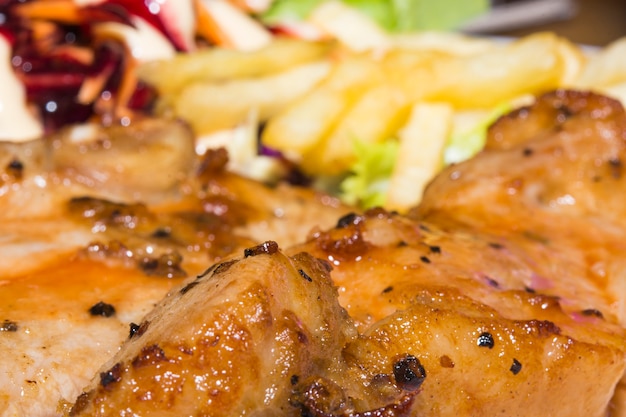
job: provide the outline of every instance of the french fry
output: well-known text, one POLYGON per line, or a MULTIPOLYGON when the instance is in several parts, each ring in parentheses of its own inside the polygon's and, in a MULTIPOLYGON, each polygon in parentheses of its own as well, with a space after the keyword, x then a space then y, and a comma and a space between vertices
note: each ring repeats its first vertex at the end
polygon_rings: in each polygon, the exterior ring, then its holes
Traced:
POLYGON ((498 50, 500 45, 492 39, 468 36, 453 32, 434 32, 420 32, 408 34, 401 34, 393 36, 391 40, 392 47, 417 52, 432 51, 436 51, 451 55, 460 56, 469 56, 496 50, 498 50))
POLYGON ((574 85, 580 88, 599 88, 619 84, 626 81, 626 37, 614 42, 592 56, 582 70, 574 85))
POLYGON ((316 175, 337 175, 348 170, 354 161, 354 141, 357 140, 366 145, 384 140, 392 136, 406 118, 408 104, 404 93, 389 83, 383 83, 372 86, 345 112, 343 116, 325 138, 307 153, 303 159, 302 168, 308 173, 316 175))
POLYGON ((172 59, 155 61, 144 64, 138 69, 138 75, 141 80, 155 87, 160 94, 165 96, 176 94, 186 86, 194 83, 213 82, 220 82, 233 79, 263 76, 282 71, 295 66, 319 60, 328 55, 332 48, 332 42, 310 42, 291 39, 276 39, 267 46, 258 50, 245 52, 230 49, 216 48, 206 49, 192 53, 178 54, 172 59))
POLYGON ((408 35, 389 35, 365 29, 357 33, 368 35, 361 40, 345 29, 356 23, 340 4, 330 2, 316 11, 320 27, 326 27, 349 49, 341 49, 333 43, 275 39, 265 48, 247 53, 217 48, 199 53, 177 56, 174 60, 143 65, 139 72, 141 79, 155 86, 161 94, 160 109, 188 121, 197 135, 209 135, 238 126, 252 112, 267 123, 261 138, 263 144, 281 151, 309 174, 328 178, 345 174, 355 162, 354 143, 373 144, 395 136, 400 139, 400 150, 394 173, 389 184, 387 208, 403 211, 418 203, 423 189, 444 163, 464 160, 481 148, 486 120, 499 109, 517 105, 523 99, 557 88, 592 88, 626 102, 626 38, 595 54, 553 34, 541 33, 511 41, 469 37, 458 34, 432 32, 408 35))
POLYGON ((196 83, 189 86, 175 97, 173 105, 174 114, 179 117, 188 121, 197 134, 205 134, 224 129, 232 128, 242 122, 247 116, 250 110, 254 109, 258 113, 259 120, 264 121, 277 113, 296 99, 304 94, 326 75, 330 68, 330 64, 327 60, 298 66, 282 72, 264 77, 248 79, 239 79, 221 83, 196 83))
POLYGON ((373 21, 362 13, 340 1, 333 0, 323 2, 315 8, 308 18, 309 22, 327 34, 338 40, 344 45, 354 51, 361 52, 377 48, 385 48, 389 46, 391 41, 390 36, 373 21))
POLYGON ((427 184, 441 167, 443 150, 451 128, 453 112, 452 107, 446 103, 429 103, 421 102, 413 106, 408 121, 398 132, 400 146, 396 163, 389 185, 385 207, 392 210, 405 211, 420 202, 423 191, 427 184))
POLYGON ((558 87, 564 75, 563 59, 559 53, 559 38, 546 32, 526 37, 507 45, 503 45, 501 49, 467 57, 456 57, 435 62, 433 70, 437 75, 438 92, 427 98, 430 100, 448 102, 458 108, 469 108, 492 107, 502 102, 509 101, 523 94, 537 94, 558 87))
POLYGON ((355 101, 357 101, 370 84, 382 82, 383 73, 377 63, 365 56, 358 55, 354 56, 350 55, 339 60, 333 67, 328 76, 311 91, 296 101, 275 117, 269 120, 262 137, 262 142, 269 146, 288 153, 298 159, 319 144, 321 140, 343 116, 355 101))
POLYGON ((446 62, 455 58, 454 56, 444 52, 429 50, 419 51, 400 48, 393 48, 385 53, 381 60, 381 64, 386 75, 386 83, 393 85, 404 93, 408 102, 414 102, 422 100, 426 97, 435 93, 439 89, 441 84, 437 72, 437 63, 446 62))
POLYGON ((562 77, 559 83, 559 87, 569 87, 573 86, 579 77, 581 72, 587 63, 587 57, 581 48, 568 40, 563 38, 557 38, 557 46, 558 52, 563 64, 562 77))

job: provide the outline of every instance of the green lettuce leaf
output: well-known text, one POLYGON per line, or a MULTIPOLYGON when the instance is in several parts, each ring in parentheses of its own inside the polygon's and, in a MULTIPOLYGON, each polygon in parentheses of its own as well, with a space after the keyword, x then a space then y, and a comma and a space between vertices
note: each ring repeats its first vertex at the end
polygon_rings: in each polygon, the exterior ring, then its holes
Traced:
MULTIPOLYGON (((346 4, 360 11, 371 18, 383 28, 391 32, 407 32, 423 30, 449 30, 457 28, 464 22, 488 10, 490 1, 488 0, 353 0, 341 0, 346 4)), ((267 11, 260 16, 261 20, 269 24, 274 24, 287 21, 296 21, 305 19, 319 4, 327 0, 275 0, 267 11)))
POLYGON ((350 175, 340 183, 341 197, 346 204, 357 205, 366 208, 384 205, 389 182, 397 156, 399 147, 398 140, 390 139, 380 143, 370 144, 355 140, 354 146, 356 161, 352 167, 350 175))
POLYGON ((396 20, 397 20, 392 1, 388 0, 343 0, 344 3, 353 8, 358 10, 376 22, 379 26, 388 31, 393 31, 396 26, 396 20))
POLYGON ((392 30, 398 32, 404 32, 424 30, 449 30, 457 28, 467 20, 487 11, 489 7, 489 0, 440 0, 436 1, 430 0, 392 0, 395 17, 395 26, 392 30))
POLYGON ((446 165, 461 162, 473 156, 477 153, 484 147, 489 126, 501 116, 511 110, 513 106, 511 103, 503 103, 495 108, 479 123, 471 129, 463 133, 452 136, 449 140, 444 150, 444 162, 446 165))
POLYGON ((320 4, 327 0, 274 0, 269 9, 262 13, 259 17, 265 24, 275 24, 285 22, 300 21, 306 19, 309 14, 320 4))

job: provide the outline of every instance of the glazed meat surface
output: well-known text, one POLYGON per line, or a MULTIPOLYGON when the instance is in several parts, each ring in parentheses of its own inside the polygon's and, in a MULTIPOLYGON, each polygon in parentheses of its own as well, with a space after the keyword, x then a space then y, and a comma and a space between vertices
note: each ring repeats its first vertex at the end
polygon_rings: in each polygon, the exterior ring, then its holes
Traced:
POLYGON ((624 258, 626 228, 625 183, 621 165, 626 155, 626 115, 618 102, 589 93, 558 91, 539 98, 536 104, 504 116, 491 128, 486 149, 473 159, 446 169, 428 187, 421 205, 405 216, 378 210, 341 216, 334 228, 313 231, 305 242, 291 247, 268 240, 220 263, 172 292, 139 324, 121 350, 101 368, 68 413, 73 416, 137 415, 408 416, 590 416, 625 415, 620 386, 625 367, 624 258))
POLYGON ((189 277, 194 277, 233 251, 238 251, 269 238, 294 243, 302 239, 313 227, 331 227, 346 210, 334 199, 307 190, 281 185, 271 188, 226 172, 227 156, 221 151, 213 151, 201 158, 195 156, 192 135, 183 125, 147 119, 131 128, 98 129, 85 133, 86 126, 63 132, 53 138, 22 144, 0 143, 0 389, 0 416, 61 416, 66 402, 73 402, 101 365, 116 352, 128 336, 131 323, 138 323, 170 289, 189 277))

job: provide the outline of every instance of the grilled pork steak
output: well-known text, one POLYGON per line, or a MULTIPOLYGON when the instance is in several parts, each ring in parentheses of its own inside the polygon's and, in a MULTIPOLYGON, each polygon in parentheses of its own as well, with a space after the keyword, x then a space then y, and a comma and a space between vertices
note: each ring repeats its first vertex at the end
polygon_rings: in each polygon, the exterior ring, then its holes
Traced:
POLYGON ((428 187, 422 204, 405 217, 378 209, 341 217, 335 228, 313 232, 305 243, 280 250, 273 241, 251 248, 174 291, 146 317, 120 351, 100 371, 69 412, 74 416, 138 415, 407 416, 585 416, 624 415, 619 385, 625 368, 624 293, 625 180, 620 169, 625 156, 626 114, 616 101, 589 93, 558 91, 541 97, 536 104, 507 115, 492 127, 486 149, 474 159, 448 168, 428 187))
POLYGON ((307 190, 281 185, 271 188, 227 172, 227 154, 214 150, 201 158, 195 157, 191 133, 180 124, 154 120, 137 121, 129 128, 114 127, 106 129, 80 126, 44 140, 18 144, 0 143, 0 416, 62 416, 65 403, 73 402, 101 365, 116 352, 128 336, 131 323, 138 323, 170 289, 228 255, 269 238, 292 243, 299 241, 314 227, 330 227, 347 209, 333 199, 307 190))

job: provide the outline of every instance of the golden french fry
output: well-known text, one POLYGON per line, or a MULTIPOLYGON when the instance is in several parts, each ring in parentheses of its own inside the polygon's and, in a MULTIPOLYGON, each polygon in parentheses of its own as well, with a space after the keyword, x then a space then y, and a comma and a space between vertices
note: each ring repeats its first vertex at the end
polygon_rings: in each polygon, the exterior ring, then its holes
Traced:
POLYGON ((475 55, 498 49, 498 43, 492 39, 481 37, 473 37, 454 32, 447 32, 427 31, 395 35, 390 39, 392 47, 409 50, 417 52, 432 51, 437 51, 452 55, 463 56, 475 55))
POLYGON ((398 132, 400 144, 398 155, 392 176, 390 180, 385 207, 392 210, 405 211, 419 203, 424 189, 428 183, 439 170, 442 164, 443 150, 449 135, 452 123, 453 109, 448 103, 428 103, 422 102, 413 106, 408 121, 398 132))
POLYGON ((240 78, 264 76, 273 73, 283 71, 291 67, 319 60, 327 55, 332 48, 332 42, 310 42, 292 39, 275 39, 266 47, 253 51, 241 51, 229 49, 217 48, 204 49, 193 53, 178 54, 172 59, 149 62, 139 67, 138 74, 140 79, 156 88, 161 95, 170 95, 179 92, 184 86, 195 83, 210 82, 216 82, 240 78))
POLYGON ((325 1, 315 8, 308 18, 309 22, 334 38, 339 40, 342 44, 354 51, 363 51, 390 46, 390 36, 378 25, 364 14, 358 11, 354 8, 340 1, 325 1))
POLYGON ((357 140, 366 144, 378 142, 387 139, 392 136, 406 118, 408 105, 404 93, 390 84, 386 83, 372 86, 345 112, 343 116, 323 140, 306 154, 302 162, 303 169, 308 173, 318 175, 337 175, 348 170, 354 161, 354 141, 357 140))
POLYGON ((569 87, 573 86, 587 63, 587 57, 583 51, 579 46, 564 38, 558 38, 557 48, 563 64, 562 77, 558 86, 559 87, 569 87))
POLYGON ((564 76, 564 68, 563 59, 559 53, 559 38, 546 32, 526 37, 506 45, 502 45, 500 49, 476 55, 438 60, 434 63, 433 71, 437 74, 437 92, 427 98, 430 100, 448 102, 456 107, 467 108, 491 107, 524 94, 537 94, 558 87, 564 76))
POLYGON ((580 88, 592 88, 596 89, 622 83, 626 81, 626 38, 622 38, 612 43, 602 50, 592 55, 587 64, 582 70, 574 85, 580 88))
POLYGON ((438 89, 440 85, 436 71, 436 63, 454 59, 454 56, 444 52, 431 50, 414 50, 399 48, 393 48, 385 53, 381 60, 381 64, 386 75, 385 82, 394 86, 404 93, 408 102, 415 102, 424 99, 425 96, 431 95, 438 89))
MULTIPOLYGON (((496 109, 516 103, 520 97, 531 97, 554 88, 573 87, 593 88, 626 101, 626 37, 596 54, 553 34, 539 33, 514 41, 474 38, 458 34, 432 32, 406 35, 390 35, 364 31, 370 38, 357 39, 344 30, 353 17, 336 5, 319 9, 331 17, 323 23, 346 36, 337 36, 354 49, 368 49, 366 53, 348 52, 329 43, 276 39, 266 48, 248 53, 219 49, 177 57, 171 61, 143 65, 139 73, 143 80, 154 85, 161 92, 161 109, 188 121, 197 133, 203 135, 234 127, 253 111, 266 125, 261 139, 264 144, 282 151, 310 174, 326 177, 343 175, 354 162, 354 142, 375 143, 395 136, 400 138, 401 146, 388 193, 388 208, 404 211, 418 202, 423 188, 443 163, 443 150, 450 154, 452 146, 445 148, 449 137, 465 130, 474 139, 474 130, 496 109)), ((472 148, 472 140, 456 148, 475 152, 482 142, 472 148)))
POLYGON ((257 112, 259 120, 263 121, 276 114, 285 107, 312 88, 316 83, 326 75, 330 68, 330 64, 327 60, 298 66, 283 72, 264 77, 234 80, 222 83, 196 83, 185 88, 174 99, 173 106, 174 114, 189 123, 197 134, 205 134, 219 130, 232 128, 243 121, 252 108, 257 112))
POLYGON ((334 66, 327 77, 313 89, 276 116, 269 120, 262 136, 262 142, 273 148, 283 151, 298 158, 307 153, 320 142, 351 106, 372 83, 380 83, 383 75, 377 63, 365 56, 354 56, 350 55, 339 60, 334 66))

